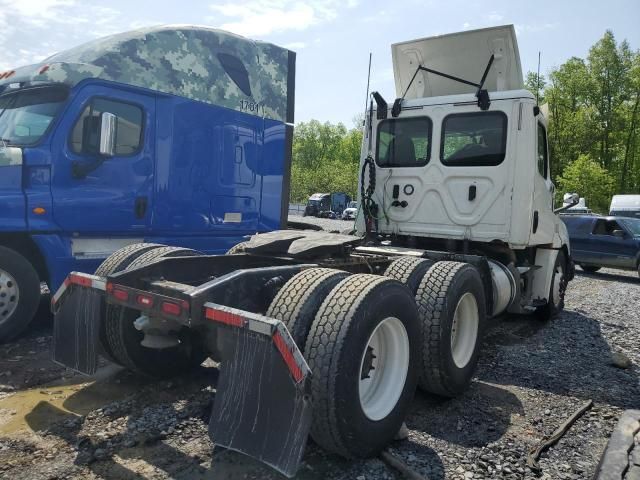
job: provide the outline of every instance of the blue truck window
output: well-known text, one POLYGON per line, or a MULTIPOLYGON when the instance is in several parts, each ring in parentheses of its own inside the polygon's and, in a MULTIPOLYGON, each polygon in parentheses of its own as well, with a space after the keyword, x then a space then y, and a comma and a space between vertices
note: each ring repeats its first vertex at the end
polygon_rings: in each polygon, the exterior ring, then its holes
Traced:
POLYGON ((9 145, 24 146, 37 143, 42 137, 66 100, 68 95, 68 89, 64 87, 52 86, 43 86, 23 89, 0 96, 0 138, 9 145))
POLYGON ((537 132, 538 143, 537 146, 538 166, 538 170, 540 175, 547 179, 548 167, 547 137, 545 128, 542 124, 538 123, 537 132))
POLYGON ((414 167, 426 165, 430 159, 432 123, 428 117, 414 117, 416 118, 395 119, 383 120, 378 126, 376 162, 380 167, 414 167))
POLYGON ((116 155, 123 156, 131 155, 137 152, 141 145, 141 138, 143 123, 143 111, 139 106, 128 103, 115 101, 102 98, 94 98, 79 117, 73 129, 70 142, 72 151, 76 153, 94 155, 99 152, 98 138, 100 127, 100 121, 102 112, 108 112, 117 116, 116 150, 116 155))
POLYGON ((443 121, 440 156, 443 164, 449 166, 497 166, 504 160, 506 152, 507 126, 507 116, 501 112, 474 112, 472 113, 452 114, 447 116, 443 121))

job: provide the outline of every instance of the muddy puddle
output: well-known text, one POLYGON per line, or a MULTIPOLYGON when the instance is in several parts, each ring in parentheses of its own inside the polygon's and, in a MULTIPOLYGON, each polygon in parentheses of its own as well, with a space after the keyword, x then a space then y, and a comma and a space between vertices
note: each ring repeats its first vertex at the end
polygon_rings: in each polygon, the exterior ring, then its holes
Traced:
POLYGON ((18 392, 0 400, 0 435, 6 435, 24 431, 36 431, 43 430, 55 423, 68 418, 82 416, 111 402, 125 398, 133 394, 143 386, 140 379, 129 375, 123 375, 120 369, 112 365, 102 368, 94 377, 87 377, 77 376, 65 382, 53 383, 18 392))

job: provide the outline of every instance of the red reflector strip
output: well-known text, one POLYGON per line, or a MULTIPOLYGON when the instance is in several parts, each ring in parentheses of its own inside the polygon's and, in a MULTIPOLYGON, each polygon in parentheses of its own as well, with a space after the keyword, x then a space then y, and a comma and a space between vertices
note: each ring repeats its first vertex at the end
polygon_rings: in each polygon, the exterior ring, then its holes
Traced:
POLYGON ((152 307, 154 302, 152 297, 147 295, 143 295, 141 294, 136 297, 136 303, 140 305, 142 305, 146 307, 152 307))
POLYGON ((176 316, 180 316, 182 312, 181 306, 172 302, 163 301, 161 305, 161 308, 162 312, 168 314, 176 316))
POLYGON ((111 293, 112 296, 118 300, 124 302, 128 301, 129 296, 128 292, 122 289, 115 287, 114 287, 111 293))
POLYGON ((277 349, 278 349, 291 373, 296 383, 300 382, 304 377, 302 370, 298 365, 295 358, 293 353, 288 346, 285 341, 282 337, 279 332, 275 332, 272 338, 275 345, 277 349))
POLYGON ((90 288, 92 285, 92 279, 90 278, 72 274, 70 274, 67 278, 71 284, 77 285, 90 288))
POLYGON ((205 315, 207 319, 228 325, 238 327, 243 327, 245 324, 245 319, 241 316, 232 313, 214 309, 210 308, 206 308, 205 315))

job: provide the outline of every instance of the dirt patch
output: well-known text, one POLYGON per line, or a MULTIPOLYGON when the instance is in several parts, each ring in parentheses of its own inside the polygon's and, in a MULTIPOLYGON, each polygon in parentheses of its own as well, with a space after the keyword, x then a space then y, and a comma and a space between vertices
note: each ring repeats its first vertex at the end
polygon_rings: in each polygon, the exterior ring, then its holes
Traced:
MULTIPOLYGON (((409 438, 391 446, 392 452, 428 479, 506 478, 511 479, 590 479, 619 414, 626 408, 639 407, 640 323, 640 282, 635 276, 609 271, 593 275, 579 274, 568 290, 566 311, 554 322, 541 323, 530 317, 508 317, 492 323, 486 337, 477 375, 470 389, 457 399, 445 400, 418 392, 408 418, 409 438), (588 398, 596 403, 540 461, 543 476, 537 477, 524 465, 528 450, 556 428, 588 398), (629 368, 617 368, 612 361, 612 353, 621 352, 632 362, 629 368)), ((0 373, 10 369, 11 374, 0 377, 0 477, 10 479, 170 479, 277 479, 283 477, 243 455, 213 447, 207 432, 209 414, 214 397, 217 369, 207 364, 185 378, 157 383, 105 365, 97 378, 85 379, 50 362, 47 323, 28 337, 9 345, 0 346, 0 373)), ((390 479, 401 478, 378 459, 348 461, 322 451, 310 441, 297 479, 390 479)))

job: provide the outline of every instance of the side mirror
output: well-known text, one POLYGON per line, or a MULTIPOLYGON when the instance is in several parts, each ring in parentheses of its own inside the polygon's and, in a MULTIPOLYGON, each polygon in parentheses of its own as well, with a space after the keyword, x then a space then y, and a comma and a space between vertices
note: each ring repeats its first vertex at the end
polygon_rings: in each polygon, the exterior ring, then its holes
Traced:
POLYGON ((117 116, 108 112, 103 112, 101 115, 99 144, 99 151, 100 155, 107 157, 115 156, 116 150, 117 116))
POLYGON ((614 237, 621 238, 625 238, 626 234, 625 234, 624 230, 617 229, 612 232, 614 237))
POLYGON ((6 146, 0 142, 0 167, 5 166, 22 165, 23 162, 22 149, 18 147, 6 146))
POLYGON ((575 193, 565 194, 563 199, 564 205, 559 208, 554 210, 554 213, 559 213, 564 211, 578 204, 580 200, 579 194, 575 193))

